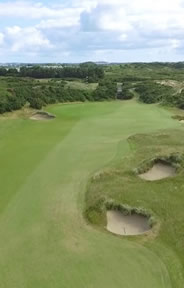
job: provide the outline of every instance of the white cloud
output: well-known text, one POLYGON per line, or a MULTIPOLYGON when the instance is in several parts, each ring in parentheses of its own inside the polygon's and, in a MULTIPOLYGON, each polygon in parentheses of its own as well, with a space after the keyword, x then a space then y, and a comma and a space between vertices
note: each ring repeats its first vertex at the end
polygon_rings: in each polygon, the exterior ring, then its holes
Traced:
POLYGON ((178 0, 173 1, 173 0, 113 0, 98 0, 98 4, 91 14, 90 12, 88 16, 94 19, 98 22, 98 27, 105 30, 117 30, 121 31, 130 30, 133 28, 137 30, 139 29, 152 31, 155 30, 162 30, 164 31, 171 28, 180 29, 184 29, 184 1, 178 0))
POLYGON ((127 55, 124 51, 135 51, 144 58, 145 50, 149 56, 169 54, 181 53, 184 46, 183 36, 184 32, 184 0, 88 0, 65 0, 61 1, 57 0, 50 2, 50 4, 45 4, 35 1, 8 1, 4 0, 0 5, 0 19, 2 19, 0 26, 0 45, 10 51, 11 55, 16 57, 20 51, 31 54, 43 55, 52 49, 52 54, 61 61, 66 60, 58 58, 67 55, 68 58, 75 54, 76 62, 81 55, 93 55, 106 58, 124 53, 127 55), (5 23, 10 23, 7 28, 2 25, 5 18, 5 23), (144 53, 138 53, 141 49, 144 53), (89 49, 90 53, 86 53, 89 49), (162 53, 159 51, 166 51, 162 53))
POLYGON ((60 17, 55 19, 55 18, 50 19, 50 18, 46 20, 42 20, 37 26, 39 28, 44 29, 57 28, 61 28, 77 26, 80 24, 80 19, 81 9, 68 9, 70 10, 65 10, 65 11, 61 13, 60 17))
POLYGON ((124 8, 122 7, 118 7, 117 9, 112 7, 104 12, 103 13, 103 8, 101 8, 101 14, 99 20, 99 27, 104 30, 121 31, 121 32, 126 31, 128 31, 132 29, 132 25, 126 14, 126 12, 124 8))
POLYGON ((120 35, 119 40, 123 42, 127 40, 127 34, 124 33, 120 35))
POLYGON ((89 12, 97 6, 98 2, 97 0, 75 0, 73 1, 72 1, 71 5, 73 8, 78 7, 82 7, 85 11, 89 12))
POLYGON ((171 39, 170 41, 170 45, 169 45, 171 48, 172 49, 180 48, 181 46, 181 41, 176 39, 171 39))
POLYGON ((4 42, 4 34, 2 33, 0 33, 0 44, 1 46, 4 42))
POLYGON ((65 8, 60 7, 59 9, 50 7, 47 7, 42 4, 38 2, 36 3, 28 1, 12 1, 8 2, 4 1, 6 2, 0 3, 0 15, 1 17, 28 18, 37 18, 39 19, 51 17, 59 17, 65 12, 65 8))
POLYGON ((50 42, 39 30, 34 27, 22 28, 18 26, 13 26, 15 27, 10 27, 6 28, 6 36, 9 41, 11 45, 11 49, 13 52, 22 51, 20 50, 34 51, 38 50, 42 48, 51 48, 52 46, 50 42))

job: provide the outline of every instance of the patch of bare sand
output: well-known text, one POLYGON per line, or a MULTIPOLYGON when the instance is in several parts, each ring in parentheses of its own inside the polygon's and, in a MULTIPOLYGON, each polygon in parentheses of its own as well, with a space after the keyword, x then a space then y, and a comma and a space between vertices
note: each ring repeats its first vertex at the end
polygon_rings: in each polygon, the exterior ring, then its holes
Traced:
POLYGON ((132 235, 140 235, 150 230, 151 229, 148 222, 148 218, 144 216, 136 214, 130 215, 123 215, 123 213, 119 211, 114 210, 111 210, 107 211, 107 230, 115 234, 127 236, 132 235))
POLYGON ((158 180, 166 178, 175 176, 176 174, 176 169, 170 165, 160 162, 155 164, 154 164, 152 168, 145 173, 139 175, 140 178, 145 180, 152 181, 158 180))
POLYGON ((31 116, 30 119, 33 120, 51 120, 55 118, 55 116, 50 114, 46 112, 37 112, 31 116))
POLYGON ((161 81, 156 81, 156 83, 166 86, 169 86, 175 89, 177 91, 175 92, 181 94, 181 93, 184 88, 184 83, 180 81, 172 80, 159 80, 161 81))
POLYGON ((184 123, 184 120, 180 120, 180 123, 184 123))

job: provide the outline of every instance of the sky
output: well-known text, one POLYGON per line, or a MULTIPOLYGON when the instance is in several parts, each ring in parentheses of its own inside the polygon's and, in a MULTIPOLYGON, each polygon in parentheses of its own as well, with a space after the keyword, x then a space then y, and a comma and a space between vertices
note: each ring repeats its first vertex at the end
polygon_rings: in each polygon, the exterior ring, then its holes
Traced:
POLYGON ((7 62, 24 62, 43 63, 48 62, 52 63, 96 61, 121 62, 142 62, 165 61, 184 61, 184 0, 52 0, 54 1, 44 0, 26 1, 0 0, 0 63, 7 62))

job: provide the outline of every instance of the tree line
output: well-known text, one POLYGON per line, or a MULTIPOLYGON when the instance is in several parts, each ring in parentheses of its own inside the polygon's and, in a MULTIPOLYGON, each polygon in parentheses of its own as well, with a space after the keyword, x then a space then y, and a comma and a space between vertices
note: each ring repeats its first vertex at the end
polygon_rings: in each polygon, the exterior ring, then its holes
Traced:
POLYGON ((0 83, 0 113, 16 110, 21 108, 26 104, 35 109, 40 109, 44 106, 55 103, 70 102, 99 101, 105 101, 119 99, 124 100, 133 98, 134 94, 134 89, 137 94, 140 101, 148 104, 155 103, 161 103, 165 105, 171 105, 184 110, 184 89, 179 94, 174 88, 157 83, 154 81, 146 81, 134 83, 127 82, 123 82, 121 94, 117 95, 117 82, 113 79, 105 78, 100 80, 96 90, 79 89, 69 88, 66 81, 49 81, 45 83, 40 82, 33 79, 28 78, 6 77, 3 84, 0 83))
POLYGON ((94 82, 98 82, 98 80, 103 78, 104 76, 104 70, 102 66, 97 65, 93 63, 84 63, 77 66, 55 67, 57 68, 48 67, 36 66, 27 66, 29 67, 24 66, 20 67, 20 71, 14 68, 5 69, 7 68, 0 67, 0 76, 12 76, 27 77, 39 79, 50 78, 73 78, 86 79, 86 81, 90 83, 94 82))
POLYGON ((8 86, 6 89, 0 90, 0 113, 16 110, 21 108, 27 103, 31 108, 40 109, 44 106, 50 104, 66 102, 74 102, 95 101, 99 101, 112 100, 116 98, 116 83, 110 82, 106 83, 106 81, 102 80, 99 83, 98 87, 94 90, 89 90, 83 89, 83 90, 71 88, 67 86, 65 81, 60 81, 59 83, 50 81, 46 84, 40 83, 34 80, 29 79, 25 80, 21 78, 7 78, 7 82, 8 86))

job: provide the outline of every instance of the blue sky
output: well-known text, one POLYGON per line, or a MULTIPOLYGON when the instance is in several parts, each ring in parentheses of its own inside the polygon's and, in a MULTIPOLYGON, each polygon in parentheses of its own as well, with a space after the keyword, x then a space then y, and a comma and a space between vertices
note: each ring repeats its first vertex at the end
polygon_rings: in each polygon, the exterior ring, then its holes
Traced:
POLYGON ((49 0, 27 1, 23 0, 19 1, 5 0, 0 2, 0 62, 64 62, 103 61, 125 62, 144 61, 184 61, 184 0, 61 0, 47 1, 49 0))

